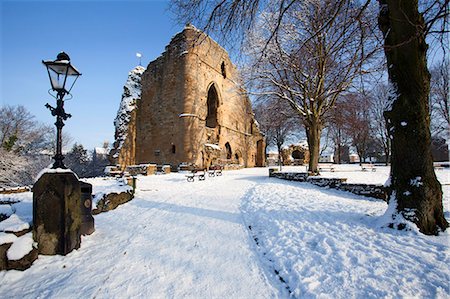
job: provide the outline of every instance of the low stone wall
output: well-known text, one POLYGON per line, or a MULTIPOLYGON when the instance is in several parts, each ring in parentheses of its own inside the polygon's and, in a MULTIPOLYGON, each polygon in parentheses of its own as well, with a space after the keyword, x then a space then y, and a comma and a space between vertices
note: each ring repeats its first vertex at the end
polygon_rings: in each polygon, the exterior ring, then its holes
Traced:
POLYGON ((163 174, 167 174, 171 173, 171 165, 144 164, 141 164, 137 165, 130 165, 125 168, 125 173, 132 176, 139 175, 146 175, 163 174))
POLYGON ((380 199, 387 201, 387 194, 385 189, 382 185, 368 184, 352 184, 346 183, 347 179, 343 178, 327 178, 311 176, 308 176, 308 173, 300 173, 278 172, 273 168, 269 170, 269 177, 273 177, 286 180, 293 181, 308 182, 317 186, 323 187, 327 187, 344 191, 363 196, 380 199))
POLYGON ((275 169, 269 169, 269 176, 292 181, 296 181, 305 182, 308 178, 308 173, 292 173, 278 172, 273 170, 275 169))
POLYGON ((384 200, 385 201, 387 201, 387 194, 385 189, 382 185, 368 184, 351 184, 345 183, 347 184, 343 184, 338 188, 341 190, 352 192, 352 193, 364 196, 371 197, 384 200))
POLYGON ((7 256, 7 251, 12 245, 12 243, 5 243, 0 245, 0 270, 18 270, 23 271, 29 268, 38 257, 38 249, 33 247, 33 248, 30 252, 20 259, 16 260, 9 260, 7 256))
MULTIPOLYGON (((28 269, 38 257, 38 250, 33 246, 31 251, 25 255, 21 258, 16 260, 12 260, 8 259, 7 253, 9 249, 13 243, 11 242, 6 242, 0 245, 0 271, 5 270, 18 270, 22 271, 28 269)), ((32 231, 32 227, 28 227, 30 228, 19 231, 4 231, 3 234, 10 234, 16 237, 20 237, 32 231)))
POLYGON ((6 194, 21 193, 28 192, 32 189, 31 188, 27 186, 25 187, 16 187, 4 188, 0 188, 0 194, 6 194))
POLYGON ((97 206, 96 208, 92 210, 92 215, 96 215, 100 213, 105 212, 112 210, 125 203, 133 199, 133 194, 130 192, 122 192, 120 193, 110 193, 106 195, 101 199, 98 201, 97 206))

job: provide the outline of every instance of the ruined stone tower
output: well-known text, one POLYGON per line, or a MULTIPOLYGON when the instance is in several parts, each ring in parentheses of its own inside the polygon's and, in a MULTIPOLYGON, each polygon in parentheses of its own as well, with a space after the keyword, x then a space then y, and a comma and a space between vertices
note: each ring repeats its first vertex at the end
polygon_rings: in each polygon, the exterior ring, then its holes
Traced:
POLYGON ((246 167, 263 166, 265 162, 265 141, 255 121, 249 99, 245 91, 241 88, 239 75, 235 67, 231 62, 226 51, 206 35, 192 26, 188 26, 175 36, 160 57, 150 63, 142 75, 140 82, 141 93, 128 117, 127 133, 121 135, 121 141, 117 143, 118 137, 116 124, 116 144, 113 154, 121 166, 150 163, 163 164, 170 164, 175 167, 182 163, 192 163, 205 168, 215 164, 221 164, 227 167, 246 167))

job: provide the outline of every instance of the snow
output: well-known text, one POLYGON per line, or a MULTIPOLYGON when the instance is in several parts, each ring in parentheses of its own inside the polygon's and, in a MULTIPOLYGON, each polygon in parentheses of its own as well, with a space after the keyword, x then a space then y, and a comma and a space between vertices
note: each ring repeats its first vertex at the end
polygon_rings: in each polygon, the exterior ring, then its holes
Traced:
POLYGON ((179 115, 179 118, 184 117, 197 117, 197 115, 195 114, 185 113, 183 113, 179 115))
POLYGON ((0 223, 0 231, 5 231, 18 232, 29 228, 30 224, 22 219, 16 214, 12 214, 10 217, 0 223))
POLYGON ((405 127, 406 125, 407 127, 407 122, 403 121, 401 122, 401 126, 405 127))
POLYGON ((207 147, 220 151, 221 150, 220 146, 219 146, 216 144, 211 144, 208 143, 204 144, 206 148, 207 147))
POLYGON ((132 189, 126 182, 124 179, 119 179, 108 177, 103 178, 90 178, 82 179, 84 182, 92 184, 92 198, 93 196, 92 203, 92 208, 95 209, 97 205, 98 201, 100 201, 106 194, 113 193, 119 193, 131 191, 132 189))
MULTIPOLYGON (((388 93, 388 98, 386 102, 385 112, 386 111, 391 111, 393 106, 393 105, 400 95, 398 92, 397 84, 389 80, 388 93)), ((390 119, 388 119, 388 123, 390 123, 390 119)))
POLYGON ((13 211, 10 205, 2 205, 4 204, 0 205, 0 214, 2 214, 8 217, 12 214, 13 214, 13 211))
POLYGON ((72 173, 78 178, 77 174, 75 173, 70 169, 56 168, 57 169, 50 168, 46 168, 42 170, 41 171, 37 176, 36 175, 35 182, 39 180, 41 176, 45 174, 46 173, 72 173))
POLYGON ((25 193, 8 194, 0 195, 0 200, 8 202, 17 202, 10 205, 6 205, 12 210, 10 217, 5 220, 0 222, 0 232, 2 231, 19 232, 26 229, 30 228, 30 224, 32 223, 32 192, 23 192, 25 193))
POLYGON ((8 250, 7 253, 8 260, 18 260, 22 258, 32 250, 33 246, 33 241, 32 234, 31 232, 17 238, 8 250))
MULTIPOLYGON (((221 177, 207 177, 205 181, 187 182, 183 172, 160 176, 138 176, 136 198, 112 211, 95 216, 96 231, 92 235, 83 237, 81 247, 66 256, 40 256, 30 269, 23 272, 13 271, 0 271, 0 295, 15 298, 71 298, 75 296, 83 298, 315 298, 360 298, 397 297, 448 298, 450 294, 448 279, 450 272, 450 232, 445 232, 438 236, 426 236, 414 231, 397 231, 382 226, 389 208, 385 202, 331 189, 321 188, 307 183, 291 182, 268 177, 268 168, 224 171, 221 177)), ((384 183, 389 175, 389 167, 377 167, 377 172, 362 172, 358 165, 338 165, 335 173, 328 172, 321 174, 347 177, 354 182, 384 183)), ((104 192, 115 186, 114 180, 97 178, 86 180, 94 185, 94 193, 104 192)), ((444 211, 449 218, 450 204, 448 185, 444 185, 444 211)), ((450 171, 446 169, 436 172, 442 183, 448 183, 450 171)), ((289 171, 303 167, 283 167, 289 171)))
POLYGON ((10 243, 14 242, 17 238, 14 234, 8 233, 0 232, 0 245, 7 243, 10 243))
POLYGON ((424 184, 421 181, 422 177, 421 179, 420 175, 419 177, 417 177, 413 179, 410 180, 410 185, 415 187, 419 187, 424 184))
POLYGON ((306 183, 278 182, 274 181, 249 193, 243 204, 244 216, 247 225, 251 225, 260 245, 258 251, 267 268, 277 270, 290 289, 294 297, 313 297, 322 296, 328 298, 409 297, 430 298, 449 295, 448 283, 449 267, 448 245, 449 235, 438 237, 428 237, 412 232, 406 233, 379 227, 377 222, 383 217, 387 205, 383 202, 365 199, 350 195, 342 196, 342 192, 322 189, 306 183))
POLYGON ((108 148, 100 147, 95 147, 94 150, 97 155, 108 155, 109 150, 108 148))
POLYGON ((127 80, 124 86, 124 90, 117 115, 114 121, 115 128, 116 134, 115 149, 116 153, 115 157, 118 157, 118 152, 122 147, 125 140, 127 136, 128 126, 131 117, 131 113, 136 107, 136 102, 140 99, 141 95, 141 78, 145 70, 145 68, 141 66, 137 66, 129 72, 127 80))

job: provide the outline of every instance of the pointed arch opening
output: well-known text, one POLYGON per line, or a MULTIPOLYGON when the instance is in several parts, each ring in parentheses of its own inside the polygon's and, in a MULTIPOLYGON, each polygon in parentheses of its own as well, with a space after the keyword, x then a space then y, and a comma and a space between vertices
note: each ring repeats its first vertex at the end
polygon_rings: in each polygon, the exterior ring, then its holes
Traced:
POLYGON ((232 157, 232 150, 230 145, 228 141, 225 145, 226 153, 226 157, 229 161, 232 157))
POLYGON ((214 85, 215 84, 211 85, 208 91, 207 104, 207 111, 208 111, 206 119, 206 127, 213 128, 217 127, 217 112, 219 99, 218 98, 218 94, 214 85))

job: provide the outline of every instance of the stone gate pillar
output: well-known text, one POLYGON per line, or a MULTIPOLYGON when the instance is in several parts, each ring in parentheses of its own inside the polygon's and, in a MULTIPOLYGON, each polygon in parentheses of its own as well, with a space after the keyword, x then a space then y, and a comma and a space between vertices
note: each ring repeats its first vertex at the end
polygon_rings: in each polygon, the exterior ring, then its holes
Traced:
POLYGON ((65 255, 73 250, 80 247, 81 240, 80 236, 81 218, 81 197, 80 184, 77 178, 73 172, 64 172, 60 173, 49 172, 43 174, 33 186, 33 238, 38 244, 38 253, 46 255, 65 255))

